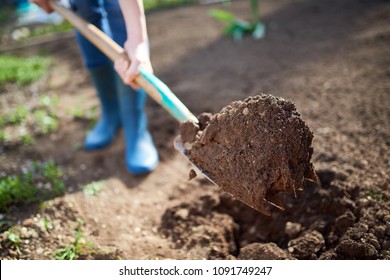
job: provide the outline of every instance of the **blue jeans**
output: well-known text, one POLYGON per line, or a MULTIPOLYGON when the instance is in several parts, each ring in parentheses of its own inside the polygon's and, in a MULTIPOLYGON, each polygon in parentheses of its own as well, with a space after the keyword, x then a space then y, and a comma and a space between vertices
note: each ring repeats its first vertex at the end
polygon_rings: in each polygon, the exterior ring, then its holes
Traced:
MULTIPOLYGON (((88 22, 96 26, 109 36, 118 44, 123 47, 127 37, 125 22, 120 8, 118 0, 69 0, 71 8, 81 17, 88 22)), ((87 68, 93 68, 105 65, 110 64, 110 60, 98 49, 77 31, 75 31, 77 41, 80 47, 84 62, 87 68)))

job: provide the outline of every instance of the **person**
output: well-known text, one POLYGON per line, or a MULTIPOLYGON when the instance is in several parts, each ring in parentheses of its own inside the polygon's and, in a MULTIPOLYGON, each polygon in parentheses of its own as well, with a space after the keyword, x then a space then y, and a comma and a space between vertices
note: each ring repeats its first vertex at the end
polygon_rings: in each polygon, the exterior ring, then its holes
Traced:
MULTIPOLYGON (((77 41, 81 51, 84 62, 95 88, 100 101, 101 117, 97 124, 87 135, 84 141, 84 148, 91 151, 107 147, 113 140, 119 128, 123 128, 126 146, 125 161, 128 171, 135 175, 149 173, 155 169, 159 161, 157 151, 147 127, 147 117, 145 111, 146 92, 137 86, 135 80, 141 68, 152 73, 153 70, 149 55, 149 46, 144 9, 142 0, 69 0, 70 8, 88 22, 96 26, 112 38, 115 42, 124 47, 130 59, 130 64, 124 59, 117 60, 114 64, 79 32, 75 31, 77 41)), ((30 0, 48 13, 53 11, 49 0, 30 0)))

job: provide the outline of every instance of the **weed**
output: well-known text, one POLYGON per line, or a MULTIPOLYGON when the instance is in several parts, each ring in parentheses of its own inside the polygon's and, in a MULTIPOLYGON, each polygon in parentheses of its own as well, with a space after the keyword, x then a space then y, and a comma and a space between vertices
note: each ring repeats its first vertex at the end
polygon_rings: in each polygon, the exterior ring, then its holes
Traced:
POLYGON ((84 194, 92 196, 96 196, 97 195, 102 191, 105 186, 105 182, 103 181, 99 181, 101 182, 93 182, 88 184, 83 187, 83 190, 84 194))
POLYGON ((9 136, 8 135, 5 131, 1 130, 0 131, 0 142, 7 142, 9 140, 9 136))
POLYGON ((213 18, 226 24, 224 31, 225 34, 233 37, 236 42, 240 42, 245 34, 250 33, 254 39, 260 39, 264 38, 265 34, 265 25, 260 22, 259 0, 250 0, 251 14, 251 20, 250 22, 242 20, 237 18, 232 14, 223 10, 217 9, 212 9, 208 12, 213 18))
POLYGON ((57 130, 58 126, 58 120, 45 110, 41 109, 40 109, 34 112, 34 114, 35 120, 39 130, 41 133, 46 134, 53 131, 57 130))
POLYGON ((367 199, 371 200, 380 201, 386 201, 386 198, 382 193, 373 191, 371 190, 367 190, 366 192, 365 190, 365 195, 367 199))
POLYGON ((58 118, 55 112, 55 108, 58 106, 59 100, 57 96, 50 96, 46 95, 40 98, 40 102, 41 108, 34 111, 33 116, 34 116, 33 125, 37 126, 37 129, 40 133, 45 134, 58 130, 59 123, 58 118))
POLYGON ((3 85, 7 83, 15 83, 19 85, 24 85, 29 84, 42 78, 46 72, 49 64, 49 59, 44 57, 38 56, 34 56, 26 58, 17 57, 10 55, 2 55, 0 58, 0 85, 3 85))
POLYGON ((63 193, 65 189, 64 185, 61 179, 62 173, 62 171, 56 166, 54 162, 50 161, 43 165, 44 174, 45 178, 51 182, 54 190, 55 195, 59 195, 63 193))
POLYGON ((81 255, 85 254, 95 246, 91 243, 86 243, 82 242, 83 232, 81 228, 82 222, 79 221, 79 222, 75 231, 75 239, 73 243, 66 247, 58 249, 54 252, 54 258, 57 260, 72 260, 79 259, 81 255))
POLYGON ((57 108, 59 101, 58 96, 51 96, 45 95, 39 98, 39 103, 36 103, 28 108, 21 105, 17 105, 16 108, 4 113, 4 115, 0 117, 0 128, 5 128, 0 130, 0 142, 14 142, 26 144, 32 144, 35 135, 44 135, 56 131, 59 126, 59 118, 57 115, 57 108))
POLYGON ((84 118, 84 111, 79 107, 75 108, 73 108, 70 112, 71 115, 75 118, 84 118))
POLYGON ((8 246, 14 246, 18 254, 21 254, 20 250, 20 246, 21 240, 19 235, 11 229, 5 232, 5 233, 7 240, 8 246))
POLYGON ((51 96, 45 95, 40 98, 40 101, 41 105, 49 108, 51 107, 55 107, 57 106, 59 102, 59 98, 56 96, 51 96))
POLYGON ((17 204, 23 202, 28 203, 42 201, 63 194, 65 190, 64 184, 61 179, 62 173, 60 169, 52 162, 47 162, 45 163, 33 163, 32 167, 27 169, 19 175, 16 175, 0 178, 0 211, 5 210, 11 205, 17 204))
POLYGON ((76 237, 74 242, 70 245, 66 247, 56 250, 55 255, 55 259, 58 260, 73 260, 77 258, 77 257, 81 252, 80 240, 82 236, 82 231, 80 230, 76 230, 76 237))
POLYGON ((12 124, 19 124, 23 122, 26 118, 28 114, 28 112, 24 106, 20 105, 18 105, 15 111, 8 114, 7 117, 9 123, 12 124))
POLYGON ((78 119, 95 120, 96 120, 98 115, 98 109, 97 105, 86 110, 81 109, 80 107, 76 107, 69 111, 71 112, 69 112, 74 118, 78 119))
POLYGON ((48 219, 40 219, 38 223, 38 225, 43 232, 47 232, 53 229, 54 228, 52 222, 48 219))
POLYGON ((32 144, 33 142, 33 140, 31 136, 27 134, 21 134, 20 137, 21 142, 26 145, 32 144))

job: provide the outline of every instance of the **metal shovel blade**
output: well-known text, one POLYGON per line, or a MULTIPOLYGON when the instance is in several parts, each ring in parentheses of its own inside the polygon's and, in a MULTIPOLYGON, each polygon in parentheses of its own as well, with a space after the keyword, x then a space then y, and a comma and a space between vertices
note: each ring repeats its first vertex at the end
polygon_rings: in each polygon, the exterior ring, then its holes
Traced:
POLYGON ((212 183, 217 186, 218 186, 211 178, 196 165, 193 163, 185 153, 185 148, 181 139, 181 137, 179 134, 174 140, 174 145, 175 149, 183 155, 191 164, 194 168, 194 169, 200 173, 212 183))

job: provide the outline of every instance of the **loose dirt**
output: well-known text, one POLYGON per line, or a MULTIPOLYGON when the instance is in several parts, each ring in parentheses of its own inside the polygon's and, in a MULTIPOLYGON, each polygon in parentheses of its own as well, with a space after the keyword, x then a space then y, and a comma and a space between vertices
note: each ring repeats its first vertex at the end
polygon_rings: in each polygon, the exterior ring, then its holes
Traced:
POLYGON ((181 125, 181 135, 186 154, 190 160, 194 164, 214 182, 224 190, 255 209, 267 215, 271 214, 270 205, 274 205, 280 208, 284 209, 284 194, 289 193, 295 193, 304 188, 304 179, 309 178, 316 181, 316 177, 310 160, 313 152, 311 145, 313 136, 309 128, 302 119, 292 102, 269 95, 262 95, 249 97, 242 101, 236 101, 225 107, 218 113, 209 118, 201 117, 200 126, 189 121, 181 125), (199 126, 204 128, 200 131, 199 126))

